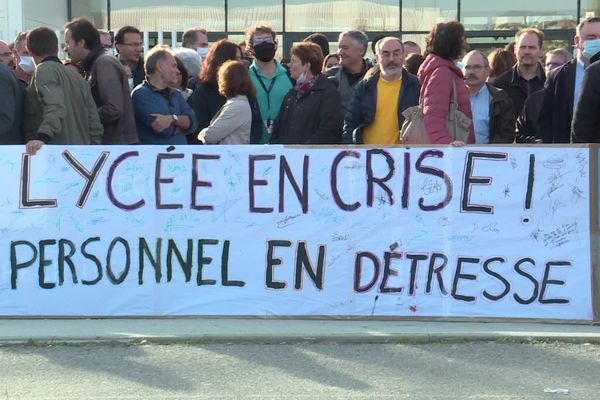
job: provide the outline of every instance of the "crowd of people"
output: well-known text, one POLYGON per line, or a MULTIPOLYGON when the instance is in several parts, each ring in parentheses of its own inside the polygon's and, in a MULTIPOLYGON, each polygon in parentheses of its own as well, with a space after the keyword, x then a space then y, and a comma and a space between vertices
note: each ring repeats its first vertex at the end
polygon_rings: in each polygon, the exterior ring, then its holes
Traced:
POLYGON ((70 59, 59 60, 59 40, 54 31, 43 26, 18 35, 10 45, 0 40, 0 144, 25 144, 27 153, 34 154, 45 144, 70 145, 95 144, 349 144, 400 145, 409 120, 408 110, 418 109, 425 129, 424 143, 453 145, 478 144, 600 142, 600 61, 600 17, 589 17, 578 24, 574 38, 575 58, 568 49, 544 50, 544 33, 532 27, 516 32, 514 44, 487 53, 470 49, 461 22, 437 23, 428 35, 424 52, 416 42, 403 42, 395 36, 381 36, 370 40, 374 58, 366 58, 370 38, 363 32, 353 29, 339 34, 337 53, 330 53, 327 38, 318 32, 293 45, 289 58, 277 60, 277 33, 267 24, 260 23, 248 29, 243 44, 223 39, 209 45, 207 30, 200 28, 189 29, 183 35, 180 49, 158 44, 144 55, 143 32, 132 26, 124 26, 113 36, 96 28, 87 18, 76 18, 64 26, 64 49, 70 59), (465 134, 460 138, 448 123, 455 110, 465 117, 465 134))

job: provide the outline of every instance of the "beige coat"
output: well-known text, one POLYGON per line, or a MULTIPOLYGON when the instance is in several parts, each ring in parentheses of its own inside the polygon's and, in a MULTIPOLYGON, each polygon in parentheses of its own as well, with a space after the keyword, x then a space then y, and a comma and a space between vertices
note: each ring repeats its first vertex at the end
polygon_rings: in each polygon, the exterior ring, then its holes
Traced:
POLYGON ((250 134, 252 122, 252 111, 248 99, 245 95, 239 95, 227 100, 211 121, 210 125, 206 128, 202 129, 198 135, 198 139, 203 142, 209 144, 250 144, 250 134))

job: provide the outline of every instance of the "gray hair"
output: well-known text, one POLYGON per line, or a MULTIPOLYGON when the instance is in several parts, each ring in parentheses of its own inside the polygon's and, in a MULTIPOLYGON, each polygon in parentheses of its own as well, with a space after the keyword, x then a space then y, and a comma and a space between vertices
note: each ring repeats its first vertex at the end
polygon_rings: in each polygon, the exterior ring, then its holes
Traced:
POLYGON ((169 46, 165 45, 156 45, 148 52, 145 58, 144 62, 144 66, 146 75, 150 75, 156 72, 158 63, 165 60, 169 54, 173 54, 169 46))
POLYGON ((566 63, 572 60, 574 58, 573 57, 570 51, 569 51, 565 48, 558 48, 547 52, 546 56, 551 55, 558 55, 563 57, 566 63))
POLYGON ((24 50, 23 48, 26 44, 26 40, 28 32, 29 31, 22 31, 24 32, 19 32, 16 36, 14 40, 14 47, 18 54, 21 55, 22 51, 24 50))
POLYGON ((378 40, 375 46, 376 50, 376 54, 380 55, 381 49, 381 48, 386 41, 393 40, 397 41, 400 45, 400 49, 404 52, 404 45, 402 41, 398 38, 393 36, 387 36, 378 40))
POLYGON ((173 54, 182 62, 186 69, 190 77, 193 76, 198 76, 201 69, 202 64, 202 60, 197 52, 191 49, 187 48, 178 48, 173 50, 173 54))
POLYGON ((366 54, 368 43, 368 37, 364 32, 356 30, 350 30, 342 32, 339 36, 338 41, 339 42, 344 36, 348 36, 354 40, 357 46, 362 48, 363 50, 363 57, 365 53, 366 54))
POLYGON ((478 50, 471 50, 473 51, 469 51, 463 58, 463 60, 468 56, 472 54, 477 54, 481 56, 483 60, 483 63, 484 67, 489 67, 489 62, 488 58, 482 51, 478 50))

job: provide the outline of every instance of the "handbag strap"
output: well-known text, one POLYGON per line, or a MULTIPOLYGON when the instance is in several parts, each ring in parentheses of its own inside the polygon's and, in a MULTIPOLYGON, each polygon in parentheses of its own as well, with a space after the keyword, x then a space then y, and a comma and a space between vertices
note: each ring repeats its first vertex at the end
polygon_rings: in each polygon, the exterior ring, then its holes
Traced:
POLYGON ((450 111, 454 111, 458 110, 457 90, 456 88, 455 81, 452 77, 452 91, 450 103, 450 111))

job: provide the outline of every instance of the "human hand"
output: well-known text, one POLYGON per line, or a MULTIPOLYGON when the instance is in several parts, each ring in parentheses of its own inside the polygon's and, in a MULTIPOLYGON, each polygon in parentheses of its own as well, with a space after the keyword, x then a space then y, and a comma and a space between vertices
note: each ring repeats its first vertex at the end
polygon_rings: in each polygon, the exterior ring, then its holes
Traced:
POLYGON ((458 140, 456 140, 450 143, 450 145, 454 147, 463 147, 465 146, 465 142, 458 140))
POLYGON ((31 140, 27 142, 26 147, 26 153, 30 155, 35 155, 41 148, 44 144, 44 142, 40 140, 31 140))
POLYGON ((150 114, 150 116, 155 118, 154 122, 152 124, 153 129, 157 132, 161 132, 168 128, 172 125, 174 121, 172 115, 150 114))

